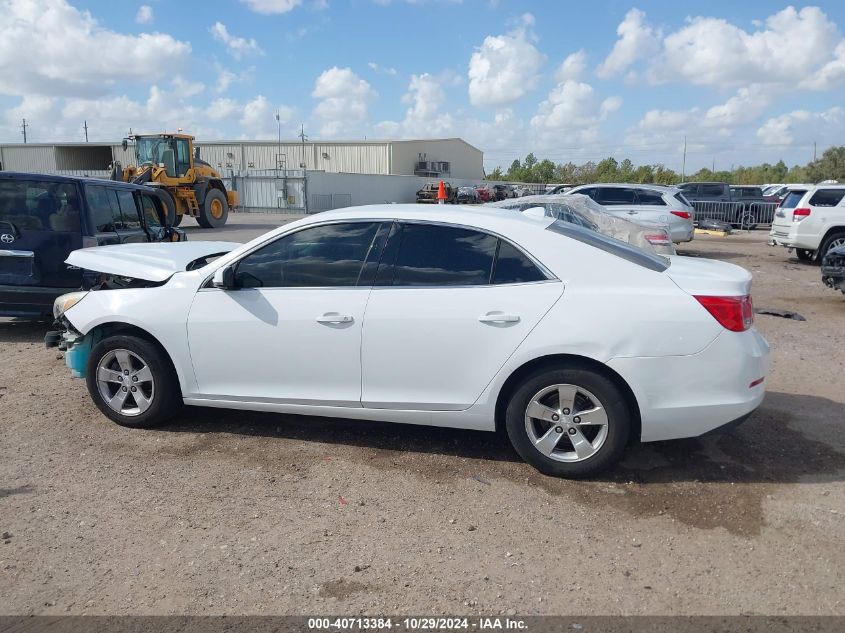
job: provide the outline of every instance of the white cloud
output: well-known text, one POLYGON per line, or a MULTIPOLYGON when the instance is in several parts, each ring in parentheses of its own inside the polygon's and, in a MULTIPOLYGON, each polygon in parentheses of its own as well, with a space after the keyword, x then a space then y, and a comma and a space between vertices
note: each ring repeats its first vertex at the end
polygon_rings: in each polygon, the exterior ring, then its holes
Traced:
POLYGON ((228 89, 238 78, 237 74, 217 64, 215 68, 217 75, 217 79, 215 89, 218 93, 226 92, 228 89))
POLYGON ((236 59, 240 59, 246 55, 255 54, 263 54, 263 52, 254 38, 247 39, 242 37, 235 36, 229 32, 226 26, 222 23, 218 21, 209 30, 215 39, 223 43, 230 55, 236 59))
POLYGON ((148 5, 141 5, 138 9, 135 18, 135 23, 143 25, 151 24, 154 20, 154 13, 152 7, 148 5))
POLYGON ((468 90, 471 103, 476 106, 500 106, 515 102, 535 87, 539 79, 538 72, 545 59, 532 42, 536 39, 533 33, 534 17, 527 13, 522 16, 520 25, 508 34, 496 36, 487 36, 480 47, 472 55, 469 63, 468 74, 469 81, 468 90))
POLYGON ((245 4, 254 12, 267 15, 287 13, 302 4, 302 0, 240 0, 245 4))
POLYGON ((374 62, 368 62, 368 67, 375 72, 379 74, 384 74, 394 76, 397 74, 397 70, 392 67, 384 67, 374 62))
POLYGON ((199 81, 192 81, 178 75, 171 80, 174 91, 182 98, 187 98, 195 96, 202 93, 205 89, 205 84, 199 81))
POLYGON ((368 82, 360 78, 349 68, 339 68, 335 66, 323 72, 316 80, 312 96, 320 101, 314 109, 314 115, 321 125, 320 133, 326 137, 345 135, 349 137, 355 135, 363 123, 367 120, 369 104, 377 95, 368 82))
POLYGON ((151 81, 183 70, 190 61, 191 45, 161 33, 126 35, 102 27, 87 11, 80 11, 63 0, 3 1, 3 18, 0 22, 0 92, 8 95, 89 96, 106 93, 117 82, 151 81))
POLYGON ((574 53, 569 55, 562 63, 555 72, 555 81, 562 82, 569 80, 579 80, 586 68, 587 62, 587 53, 582 49, 574 53))
POLYGON ((762 142, 769 145, 802 144, 808 145, 817 141, 825 143, 831 140, 845 136, 845 109, 837 106, 821 112, 814 112, 803 110, 799 110, 768 119, 757 131, 757 135, 762 142))
POLYGON ((622 72, 635 62, 654 54, 659 50, 659 44, 660 32, 645 24, 645 13, 635 8, 629 11, 616 30, 619 37, 610 53, 597 69, 597 76, 604 78, 609 78, 622 72))
POLYGON ((531 119, 531 126, 545 140, 565 138, 570 141, 585 142, 595 140, 599 135, 599 125, 613 112, 621 108, 622 98, 615 96, 601 100, 591 85, 573 80, 567 80, 557 85, 549 94, 546 100, 539 104, 536 115, 531 119))

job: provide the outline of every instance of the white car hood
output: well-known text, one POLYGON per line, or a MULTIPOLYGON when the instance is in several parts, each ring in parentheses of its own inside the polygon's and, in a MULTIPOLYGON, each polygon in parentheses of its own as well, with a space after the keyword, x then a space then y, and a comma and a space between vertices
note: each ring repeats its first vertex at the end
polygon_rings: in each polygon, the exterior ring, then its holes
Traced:
POLYGON ((197 259, 211 255, 227 253, 243 245, 233 242, 195 241, 128 244, 86 248, 72 251, 65 263, 82 269, 156 282, 164 281, 177 272, 184 271, 189 263, 197 259))

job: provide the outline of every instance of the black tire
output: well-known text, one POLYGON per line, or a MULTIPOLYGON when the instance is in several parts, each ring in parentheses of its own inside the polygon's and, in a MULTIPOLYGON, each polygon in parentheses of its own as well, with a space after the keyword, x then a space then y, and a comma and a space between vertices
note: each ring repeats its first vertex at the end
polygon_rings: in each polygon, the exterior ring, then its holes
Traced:
MULTIPOLYGON (((525 378, 512 394, 506 412, 506 431, 511 442, 518 454, 527 462, 546 475, 575 479, 593 476, 615 464, 621 457, 627 445, 632 426, 630 407, 623 394, 613 381, 595 371, 579 367, 565 368, 539 370, 525 378), (544 390, 551 389, 549 406, 555 410, 556 392, 554 385, 569 385, 581 390, 574 400, 576 405, 572 410, 572 415, 562 415, 557 423, 531 419, 532 431, 537 435, 554 432, 558 433, 557 445, 552 450, 553 457, 541 453, 529 436, 527 410, 529 403, 544 390), (566 458, 565 453, 575 454, 575 445, 570 438, 577 411, 581 411, 585 403, 589 407, 584 391, 597 398, 606 415, 607 422, 604 440, 599 442, 600 427, 579 426, 584 432, 579 436, 591 442, 591 446, 598 444, 593 454, 579 461, 560 461, 566 458)), ((558 414, 566 414, 568 409, 558 408, 558 414)))
POLYGON ((86 382, 90 396, 103 414, 117 424, 132 428, 148 428, 159 424, 175 416, 181 408, 183 403, 177 376, 166 353, 157 345, 141 337, 117 334, 103 339, 92 348, 86 370, 86 382), (122 411, 112 408, 106 399, 107 395, 118 396, 119 392, 124 392, 122 411), (104 371, 116 378, 122 373, 121 382, 112 381, 102 384, 98 377, 98 370, 102 362, 104 371), (133 381, 135 374, 145 364, 153 380, 147 382, 144 375, 140 375, 141 381, 133 381), (120 371, 124 367, 126 358, 133 369, 120 371), (139 399, 130 391, 132 387, 141 395, 139 399), (145 408, 141 405, 142 399, 148 403, 145 408))
POLYGON ((218 228, 225 225, 228 217, 229 208, 226 195, 218 189, 209 189, 206 194, 205 199, 200 209, 200 213, 197 219, 198 223, 204 228, 218 228), (212 211, 220 204, 218 213, 212 211))
POLYGON ((177 218, 181 217, 176 214, 176 205, 171 193, 164 189, 157 188, 156 191, 159 198, 165 206, 166 212, 166 223, 170 226, 176 226, 178 223, 177 218))
POLYGON ((748 210, 744 210, 740 218, 740 222, 734 225, 738 228, 749 230, 755 230, 758 225, 758 221, 754 213, 748 210))
POLYGON ((795 249, 795 252, 798 259, 802 261, 808 261, 808 262, 812 260, 814 255, 814 251, 805 249, 795 249))
POLYGON ((181 224, 184 217, 184 214, 177 214, 174 221, 173 222, 172 226, 177 227, 181 224))
POLYGON ((819 248, 815 252, 815 259, 818 263, 822 263, 827 252, 832 248, 845 244, 845 231, 834 231, 823 240, 819 248))

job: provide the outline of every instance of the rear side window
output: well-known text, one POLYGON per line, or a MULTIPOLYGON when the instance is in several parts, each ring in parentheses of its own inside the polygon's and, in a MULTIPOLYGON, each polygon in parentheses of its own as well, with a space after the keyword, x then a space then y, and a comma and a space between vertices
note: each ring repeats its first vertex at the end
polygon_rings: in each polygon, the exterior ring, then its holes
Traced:
POLYGON ((638 204, 649 206, 666 206, 666 202, 664 201, 663 196, 660 192, 649 190, 637 190, 638 204))
POLYGON ((70 183, 61 183, 45 181, 23 180, 0 180, 0 222, 9 222, 19 230, 39 230, 61 232, 80 232, 79 208, 76 186, 70 183))
POLYGON ((498 252, 495 264, 493 278, 493 284, 525 283, 545 280, 546 276, 526 255, 510 243, 500 239, 498 252))
POLYGON ((781 204, 781 208, 792 209, 797 207, 802 199, 807 192, 804 190, 793 190, 788 193, 781 204))
POLYGON ((239 262, 236 271, 236 280, 242 287, 319 287, 358 286, 364 263, 370 253, 380 224, 376 222, 330 224, 308 228, 280 238, 248 255, 239 262))
POLYGON ((845 189, 820 189, 815 192, 807 203, 812 206, 827 207, 832 207, 837 206, 845 195, 845 189))
POLYGON ((396 257, 392 282, 385 285, 408 286, 486 285, 490 282, 498 240, 495 236, 467 229, 425 224, 403 224, 401 232, 398 253, 396 257))
POLYGON ((609 206, 627 204, 636 204, 636 193, 633 189, 629 189, 612 187, 598 187, 595 199, 600 204, 609 206))

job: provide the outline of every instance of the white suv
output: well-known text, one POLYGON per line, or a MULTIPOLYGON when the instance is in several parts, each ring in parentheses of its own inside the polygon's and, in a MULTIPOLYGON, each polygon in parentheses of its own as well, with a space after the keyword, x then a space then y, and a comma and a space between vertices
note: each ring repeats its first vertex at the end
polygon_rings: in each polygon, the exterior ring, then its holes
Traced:
POLYGON ((600 183, 578 186, 566 191, 566 195, 575 194, 584 194, 606 208, 608 212, 619 215, 629 220, 642 224, 660 224, 668 227, 672 241, 676 243, 692 241, 694 237, 694 209, 679 188, 650 184, 634 184, 600 183))
POLYGON ((845 185, 833 184, 792 186, 775 214, 770 234, 770 244, 784 246, 790 249, 795 249, 799 259, 821 261, 826 253, 832 248, 845 245, 845 185))

